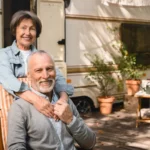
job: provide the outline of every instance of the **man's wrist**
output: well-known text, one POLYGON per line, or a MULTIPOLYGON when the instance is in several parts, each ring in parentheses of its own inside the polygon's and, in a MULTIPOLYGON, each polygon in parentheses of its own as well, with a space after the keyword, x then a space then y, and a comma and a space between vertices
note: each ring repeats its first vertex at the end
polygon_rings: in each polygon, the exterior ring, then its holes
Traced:
POLYGON ((72 122, 73 118, 73 116, 69 118, 66 123, 68 125, 72 122))
POLYGON ((69 127, 70 127, 75 123, 76 119, 76 117, 74 116, 72 116, 72 121, 68 124, 66 125, 69 127))

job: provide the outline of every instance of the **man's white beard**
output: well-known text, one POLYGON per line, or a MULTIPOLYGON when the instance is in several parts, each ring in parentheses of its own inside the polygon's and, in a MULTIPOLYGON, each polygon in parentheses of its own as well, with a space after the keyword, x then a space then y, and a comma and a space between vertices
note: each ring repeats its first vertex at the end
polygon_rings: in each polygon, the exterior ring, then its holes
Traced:
POLYGON ((39 91, 42 93, 48 93, 52 91, 54 87, 55 83, 55 80, 53 79, 49 79, 45 81, 41 81, 38 83, 39 91), (49 87, 43 86, 42 87, 41 82, 49 82, 50 87, 49 85, 49 87))

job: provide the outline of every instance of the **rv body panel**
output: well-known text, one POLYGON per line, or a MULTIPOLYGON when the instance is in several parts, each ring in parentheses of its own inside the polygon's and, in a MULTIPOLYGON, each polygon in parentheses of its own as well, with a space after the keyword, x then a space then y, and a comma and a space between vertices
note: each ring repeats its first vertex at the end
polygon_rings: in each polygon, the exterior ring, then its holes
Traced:
MULTIPOLYGON (((97 101, 97 96, 99 96, 99 91, 94 88, 93 82, 89 82, 85 77, 89 74, 88 70, 91 66, 90 61, 87 59, 86 54, 97 54, 103 59, 107 62, 111 62, 115 63, 114 57, 122 56, 120 50, 114 47, 120 39, 120 31, 115 30, 115 34, 111 31, 115 29, 119 29, 122 23, 150 24, 150 16, 148 15, 150 12, 150 6, 139 7, 134 5, 130 6, 130 4, 126 2, 126 5, 122 5, 109 3, 105 3, 101 0, 71 0, 70 6, 66 10, 66 54, 67 72, 67 77, 71 83, 75 88, 75 94, 72 96, 83 95, 88 95, 93 101, 96 108, 98 106, 97 101), (87 92, 81 92, 85 90, 87 92)), ((115 88, 114 93, 118 100, 122 98, 122 100, 125 93, 125 88, 119 91, 115 88)), ((147 71, 146 76, 150 75, 149 71, 147 71)), ((118 72, 118 77, 118 81, 121 75, 118 72)))
POLYGON ((126 1, 126 5, 122 5, 117 2, 113 4, 112 3, 108 3, 106 4, 104 0, 81 0, 83 1, 77 0, 71 0, 70 6, 66 9, 66 15, 77 15, 81 16, 81 17, 85 15, 85 20, 87 15, 88 16, 95 18, 98 17, 107 19, 120 20, 122 19, 130 21, 136 21, 140 20, 142 23, 142 21, 146 21, 146 22, 150 21, 150 16, 148 15, 150 12, 150 6, 142 6, 142 3, 140 7, 138 4, 138 0, 134 0, 136 1, 135 4, 130 4, 130 2, 126 1), (136 4, 137 1, 137 6, 136 4))
POLYGON ((62 72, 65 77, 66 77, 66 72, 65 53, 65 47, 63 42, 65 42, 65 36, 64 31, 65 33, 65 26, 64 28, 65 22, 64 5, 64 1, 62 0, 38 0, 37 3, 37 14, 38 16, 41 20, 43 28, 42 27, 42 32, 40 36, 37 41, 37 48, 40 49, 47 51, 52 56, 56 63, 56 64, 62 72), (60 41, 60 45, 59 43, 60 41))
POLYGON ((58 42, 59 40, 64 39, 64 4, 62 0, 43 0, 39 0, 37 3, 37 14, 38 16, 41 20, 43 26, 41 35, 40 36, 38 39, 37 43, 38 49, 42 49, 47 51, 48 53, 52 55, 55 61, 63 61, 65 60, 64 55, 64 45, 59 45, 58 42))

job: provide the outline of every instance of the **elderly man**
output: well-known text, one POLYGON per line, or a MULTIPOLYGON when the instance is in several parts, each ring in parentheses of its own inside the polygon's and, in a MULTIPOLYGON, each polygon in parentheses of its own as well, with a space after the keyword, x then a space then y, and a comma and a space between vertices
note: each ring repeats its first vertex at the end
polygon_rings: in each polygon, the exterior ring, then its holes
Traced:
POLYGON ((53 118, 49 118, 45 116, 39 112, 29 103, 21 99, 16 100, 12 105, 10 109, 8 120, 8 150, 68 150, 76 150, 74 143, 75 140, 82 148, 89 149, 93 148, 95 144, 96 137, 93 131, 89 128, 86 125, 80 116, 76 108, 70 99, 66 102, 61 101, 57 101, 58 97, 53 90, 55 83, 55 77, 56 75, 54 62, 50 56, 44 51, 39 50, 33 53, 29 56, 28 61, 28 77, 31 81, 31 90, 37 94, 45 98, 50 101, 53 105, 53 111, 54 115, 57 115, 60 119, 59 121, 55 121, 53 118))

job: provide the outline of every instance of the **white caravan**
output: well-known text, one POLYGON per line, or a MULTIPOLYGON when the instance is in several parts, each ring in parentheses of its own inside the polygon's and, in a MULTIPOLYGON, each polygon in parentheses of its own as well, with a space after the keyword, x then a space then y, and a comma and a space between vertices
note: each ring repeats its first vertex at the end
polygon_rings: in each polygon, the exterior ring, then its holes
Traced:
MULTIPOLYGON (((93 107, 97 108, 98 106, 97 100, 98 92, 96 85, 86 79, 85 77, 88 73, 88 69, 92 66, 85 56, 85 54, 90 53, 97 54, 107 61, 115 62, 112 56, 119 56, 120 54, 119 49, 113 46, 119 38, 124 39, 134 47, 139 52, 145 56, 150 50, 148 40, 148 33, 150 33, 150 0, 140 1, 142 0, 119 0, 121 1, 113 0, 0 0, 0 47, 4 47, 10 45, 14 39, 10 34, 9 25, 12 14, 21 9, 35 11, 43 23, 43 29, 42 33, 38 39, 36 44, 38 49, 42 49, 48 51, 54 58, 57 65, 62 71, 68 83, 73 85, 75 89, 74 95, 72 97, 80 112, 87 112, 93 107), (136 35, 137 39, 132 41, 132 36, 136 35), (110 29, 114 30, 117 29, 113 35, 110 29), (142 43, 140 48, 139 41, 142 43), (125 33, 131 33, 131 35, 125 33), (144 47, 146 51, 143 51, 144 47)), ((124 90, 120 91, 114 90, 114 94, 119 101, 124 95, 124 90)), ((147 74, 145 78, 148 78, 148 72, 147 74)))

